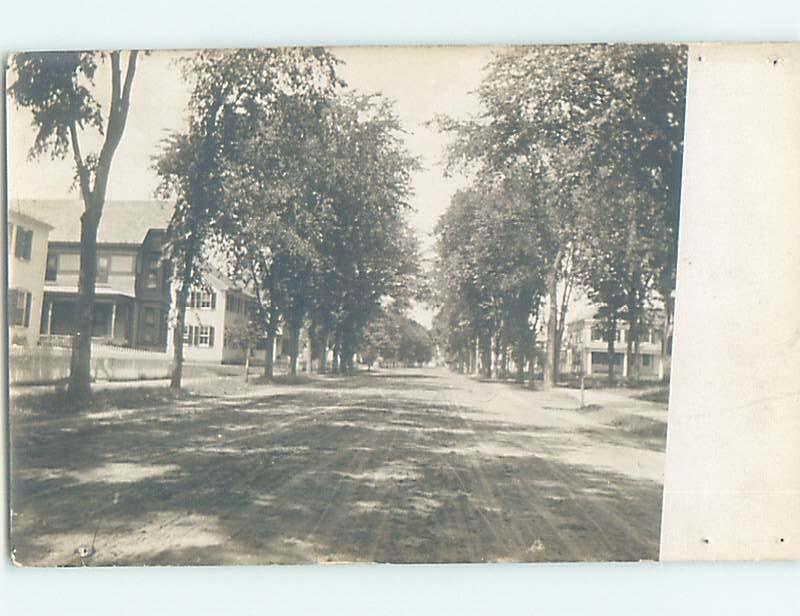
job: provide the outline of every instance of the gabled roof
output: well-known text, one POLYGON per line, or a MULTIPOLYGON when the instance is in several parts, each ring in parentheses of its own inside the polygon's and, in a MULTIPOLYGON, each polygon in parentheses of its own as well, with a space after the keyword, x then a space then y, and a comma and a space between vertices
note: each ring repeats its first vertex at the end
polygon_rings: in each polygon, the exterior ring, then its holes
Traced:
POLYGON ((47 230, 48 231, 52 230, 52 226, 46 222, 30 215, 13 207, 10 207, 8 213, 8 221, 20 221, 25 224, 33 226, 38 226, 47 230))
POLYGON ((203 271, 203 279, 214 289, 226 291, 236 291, 247 296, 254 297, 250 291, 221 272, 217 269, 212 267, 206 267, 203 271))
MULTIPOLYGON (((153 200, 154 201, 107 201, 104 207, 98 232, 98 242, 120 244, 141 244, 150 229, 166 229, 173 212, 174 204, 170 202, 153 200)), ((9 209, 40 220, 53 227, 49 235, 49 240, 53 242, 79 242, 81 225, 80 217, 84 209, 83 201, 77 200, 11 200, 9 204, 9 209)))

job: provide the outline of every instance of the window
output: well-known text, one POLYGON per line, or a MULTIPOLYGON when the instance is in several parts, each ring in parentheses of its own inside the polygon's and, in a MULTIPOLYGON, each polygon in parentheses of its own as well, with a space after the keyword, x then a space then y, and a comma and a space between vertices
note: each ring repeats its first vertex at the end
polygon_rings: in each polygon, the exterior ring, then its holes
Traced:
POLYGON ((145 262, 144 280, 146 289, 156 289, 159 287, 160 265, 160 258, 156 255, 150 255, 146 257, 145 262))
POLYGON ((210 326, 200 326, 197 328, 198 332, 197 338, 198 342, 198 346, 203 347, 213 347, 214 337, 214 328, 210 326))
MULTIPOLYGON (((601 341, 608 342, 608 332, 607 328, 600 326, 596 326, 592 328, 592 332, 591 337, 592 341, 601 341)), ((621 339, 621 330, 617 327, 615 335, 615 341, 620 343, 621 339)))
POLYGON ((215 309, 215 293, 211 292, 202 292, 200 295, 199 307, 202 309, 215 309))
POLYGON ((158 313, 156 308, 145 308, 143 318, 144 325, 143 329, 144 341, 147 343, 153 344, 157 342, 158 324, 158 313))
POLYGON ((57 277, 58 265, 58 255, 53 253, 49 253, 47 257, 47 261, 45 277, 45 281, 56 281, 57 277))
POLYGON ((97 337, 104 337, 110 334, 112 307, 110 304, 95 304, 92 309, 92 336, 97 337))
POLYGON ((214 310, 216 306, 216 295, 214 292, 200 291, 194 291, 190 293, 189 303, 189 307, 214 310))
POLYGON ((647 367, 651 366, 651 358, 652 356, 647 354, 643 354, 645 355, 642 355, 642 365, 643 367, 647 367))
POLYGON ((214 346, 214 337, 215 331, 213 326, 186 326, 184 329, 184 345, 204 347, 210 348, 214 346))
POLYGON ((232 294, 228 293, 226 296, 226 310, 230 312, 241 314, 245 312, 245 304, 244 300, 232 294))
POLYGON ((32 247, 33 231, 25 228, 21 226, 17 226, 15 245, 15 257, 25 260, 30 260, 32 247))
POLYGON ((28 327, 30 320, 31 298, 31 293, 21 289, 9 289, 8 294, 8 308, 9 312, 8 316, 10 325, 17 326, 28 327))
POLYGON ((111 260, 110 256, 97 256, 97 264, 96 281, 99 283, 107 283, 109 275, 111 260))
POLYGON ((648 342, 652 344, 661 344, 661 337, 659 332, 654 328, 650 328, 648 331, 648 342))
MULTIPOLYGON (((598 352, 594 351, 591 353, 592 361, 593 365, 597 364, 603 366, 607 366, 609 363, 609 356, 607 352, 598 352)), ((622 353, 614 353, 614 366, 622 366, 623 364, 624 357, 622 353)))

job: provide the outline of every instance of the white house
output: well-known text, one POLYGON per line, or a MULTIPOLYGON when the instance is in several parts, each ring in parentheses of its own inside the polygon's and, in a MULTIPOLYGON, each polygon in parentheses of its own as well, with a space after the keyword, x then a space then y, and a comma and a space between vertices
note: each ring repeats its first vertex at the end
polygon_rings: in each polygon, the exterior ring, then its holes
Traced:
POLYGON ((52 226, 14 208, 8 210, 8 284, 7 309, 9 328, 9 341, 11 345, 35 345, 38 340, 43 302, 45 273, 47 262, 48 238, 52 226))
MULTIPOLYGON (((242 342, 242 335, 252 315, 254 297, 218 271, 208 271, 203 274, 203 285, 193 289, 188 298, 184 331, 184 359, 188 361, 223 363, 240 363, 244 361, 246 351, 242 342)), ((264 360, 264 346, 255 341, 251 353, 251 360, 264 360)), ((173 328, 170 326, 168 334, 168 352, 173 350, 173 328)))
MULTIPOLYGON (((614 362, 616 375, 627 378, 632 358, 628 357, 627 348, 628 324, 623 321, 618 323, 615 340, 614 359, 609 358, 608 349, 608 331, 600 321, 592 317, 575 319, 567 323, 564 340, 562 344, 562 372, 573 372, 588 375, 608 374, 610 362, 614 362)), ((639 377, 643 379, 662 379, 667 368, 662 359, 662 337, 660 328, 653 326, 645 329, 639 343, 639 377)))

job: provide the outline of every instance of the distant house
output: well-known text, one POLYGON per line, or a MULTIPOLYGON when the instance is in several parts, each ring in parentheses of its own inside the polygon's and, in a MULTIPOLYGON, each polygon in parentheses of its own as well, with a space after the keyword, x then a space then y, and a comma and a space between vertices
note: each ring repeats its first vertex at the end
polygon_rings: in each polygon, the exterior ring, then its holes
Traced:
MULTIPOLYGON (((254 296, 243 289, 218 271, 208 271, 203 274, 203 284, 193 289, 188 298, 184 331, 184 360, 220 363, 240 363, 245 359, 244 331, 252 315, 254 296)), ((250 359, 264 359, 263 341, 254 341, 250 359)), ((173 346, 173 330, 171 326, 168 335, 168 347, 171 353, 173 346)))
POLYGON ((48 223, 12 207, 8 212, 8 284, 7 309, 9 328, 9 340, 11 345, 35 345, 38 339, 40 318, 42 311, 44 290, 43 289, 47 256, 48 236, 52 228, 48 223))
MULTIPOLYGON (((608 330, 601 321, 595 318, 592 310, 592 316, 575 318, 567 323, 561 354, 562 373, 582 373, 586 375, 607 375, 612 361, 614 363, 616 375, 623 377, 628 377, 632 365, 633 357, 628 357, 627 348, 628 324, 623 321, 618 324, 615 341, 614 357, 610 358, 608 352, 608 330)), ((662 346, 661 331, 656 327, 647 327, 643 333, 639 342, 639 376, 643 379, 662 379, 668 367, 662 362, 662 346)))
MULTIPOLYGON (((166 228, 172 212, 172 204, 160 201, 109 202, 105 205, 98 232, 96 289, 93 311, 93 338, 116 345, 165 351, 167 343, 167 319, 170 301, 169 268, 163 261, 163 248, 166 237, 166 228)), ((39 334, 54 343, 67 338, 74 333, 80 257, 80 219, 84 204, 76 201, 16 201, 15 207, 29 215, 35 215, 52 226, 42 275, 44 282, 44 296, 39 325, 39 334)))

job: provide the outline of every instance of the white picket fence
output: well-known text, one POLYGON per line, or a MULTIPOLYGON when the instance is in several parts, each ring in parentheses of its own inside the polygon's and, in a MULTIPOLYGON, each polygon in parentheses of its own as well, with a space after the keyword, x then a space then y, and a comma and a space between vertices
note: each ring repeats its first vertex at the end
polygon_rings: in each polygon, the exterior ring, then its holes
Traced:
MULTIPOLYGON (((167 353, 107 345, 92 342, 92 375, 95 380, 133 380, 167 378, 170 373, 170 358, 167 353)), ((9 351, 9 384, 14 385, 56 383, 69 378, 71 349, 67 347, 48 346, 25 347, 12 345, 9 351)))

